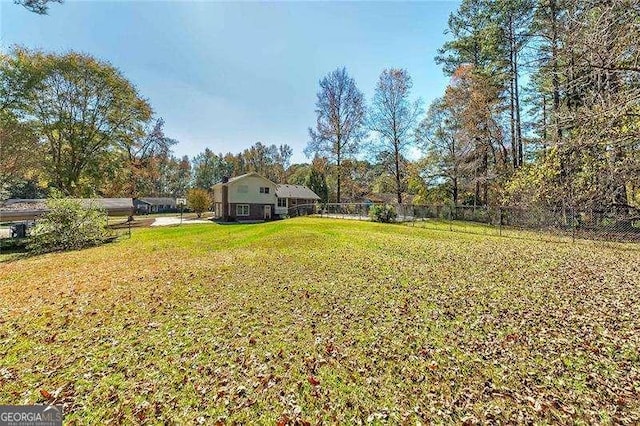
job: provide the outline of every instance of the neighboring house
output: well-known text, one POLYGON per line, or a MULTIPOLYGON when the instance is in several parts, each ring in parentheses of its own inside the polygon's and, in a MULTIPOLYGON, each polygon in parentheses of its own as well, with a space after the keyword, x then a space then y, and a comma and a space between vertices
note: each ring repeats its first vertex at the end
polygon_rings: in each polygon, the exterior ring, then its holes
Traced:
POLYGON ((290 207, 315 202, 319 197, 306 187, 295 185, 279 185, 253 172, 229 179, 226 178, 221 182, 213 186, 214 210, 214 217, 227 221, 232 220, 242 221, 253 220, 268 220, 278 217, 286 216, 290 207))
MULTIPOLYGON (((37 218, 49 210, 46 205, 47 199, 10 199, 0 204, 0 221, 9 221, 32 220, 37 218)), ((134 208, 133 202, 131 198, 96 198, 94 199, 76 199, 86 206, 93 204, 103 208, 109 216, 129 216, 133 214, 134 208)))
POLYGON ((276 186, 276 195, 277 199, 276 214, 282 216, 291 215, 311 214, 315 212, 315 203, 321 198, 306 186, 300 185, 281 184, 276 186))
POLYGON ((177 210, 176 199, 165 197, 146 197, 142 198, 137 198, 133 200, 136 214, 148 214, 155 213, 176 212, 177 210))

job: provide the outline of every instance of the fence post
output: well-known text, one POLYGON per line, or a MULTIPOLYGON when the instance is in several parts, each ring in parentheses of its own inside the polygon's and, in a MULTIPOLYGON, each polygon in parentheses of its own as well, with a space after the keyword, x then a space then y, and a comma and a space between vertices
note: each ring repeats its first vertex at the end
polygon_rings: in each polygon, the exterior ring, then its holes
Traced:
POLYGON ((131 221, 128 221, 128 234, 130 240, 131 237, 131 221))
POLYGON ((571 207, 571 214, 572 238, 572 242, 574 242, 575 244, 577 228, 576 215, 574 207, 571 207))

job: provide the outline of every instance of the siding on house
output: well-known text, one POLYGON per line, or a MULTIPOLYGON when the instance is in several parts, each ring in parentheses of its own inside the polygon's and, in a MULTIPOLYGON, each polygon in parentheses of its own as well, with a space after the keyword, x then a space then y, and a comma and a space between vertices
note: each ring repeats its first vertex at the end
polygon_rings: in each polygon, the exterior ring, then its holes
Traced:
POLYGON ((215 217, 227 220, 261 220, 294 215, 314 213, 316 202, 321 198, 308 188, 302 185, 276 184, 256 173, 248 173, 243 175, 226 180, 213 186, 214 212, 215 217), (238 215, 238 213, 245 213, 248 207, 248 214, 238 215), (265 218, 265 211, 270 211, 269 215, 265 218), (278 206, 278 202, 283 203, 287 206, 278 206), (237 210, 239 205, 248 206, 237 210))
POLYGON ((245 175, 244 179, 237 179, 231 180, 227 185, 229 192, 229 203, 276 204, 276 185, 267 179, 259 176, 260 175, 245 175), (269 188, 269 193, 260 193, 260 187, 265 188, 269 188), (241 192, 241 189, 246 189, 246 192, 241 192))
POLYGON ((255 173, 248 173, 217 184, 213 186, 214 213, 215 217, 233 220, 261 220, 265 219, 265 206, 269 206, 270 210, 270 219, 275 217, 275 207, 277 200, 275 193, 276 185, 269 180, 255 173), (249 216, 237 216, 237 205, 249 205, 249 216))

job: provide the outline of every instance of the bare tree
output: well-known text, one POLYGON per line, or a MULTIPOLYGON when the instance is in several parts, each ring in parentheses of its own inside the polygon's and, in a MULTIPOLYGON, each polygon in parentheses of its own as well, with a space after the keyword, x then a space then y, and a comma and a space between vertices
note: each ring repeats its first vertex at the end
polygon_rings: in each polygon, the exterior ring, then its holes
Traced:
POLYGON ((290 171, 291 159, 293 152, 292 148, 287 144, 280 144, 277 149, 277 153, 275 156, 275 168, 277 172, 278 178, 278 182, 283 183, 288 183, 288 176, 290 171))
POLYGON ((341 201, 341 172, 342 161, 355 154, 359 148, 359 143, 366 133, 365 125, 365 105, 364 96, 357 87, 353 78, 349 76, 344 67, 335 70, 324 77, 320 82, 320 89, 317 94, 316 111, 317 117, 316 130, 309 128, 310 140, 305 150, 305 154, 309 157, 314 154, 326 156, 336 164, 337 186, 337 202, 341 201))
POLYGON ((402 203, 402 194, 406 187, 406 174, 403 167, 408 149, 414 142, 413 133, 419 116, 422 112, 420 100, 410 101, 410 95, 412 84, 411 77, 405 69, 384 69, 378 80, 369 117, 369 128, 379 136, 380 142, 376 148, 378 155, 391 165, 390 170, 395 182, 395 187, 398 203, 402 203))
POLYGON ((139 181, 144 179, 152 170, 158 159, 168 159, 171 153, 171 147, 179 142, 166 136, 164 132, 164 121, 161 117, 155 120, 149 120, 144 129, 134 133, 123 141, 122 146, 130 171, 130 179, 128 190, 129 195, 133 197, 139 196, 139 181))
POLYGON ((426 117, 421 121, 416 133, 418 141, 427 155, 424 165, 429 166, 429 170, 426 170, 428 177, 436 181, 446 181, 453 205, 457 205, 462 191, 469 184, 471 171, 467 164, 469 156, 473 149, 473 145, 466 134, 461 128, 459 117, 460 113, 458 106, 451 102, 447 96, 435 100, 429 108, 426 117))
POLYGON ((42 15, 46 15, 48 12, 49 3, 62 3, 62 0, 14 0, 14 3, 21 5, 28 9, 30 11, 42 15))

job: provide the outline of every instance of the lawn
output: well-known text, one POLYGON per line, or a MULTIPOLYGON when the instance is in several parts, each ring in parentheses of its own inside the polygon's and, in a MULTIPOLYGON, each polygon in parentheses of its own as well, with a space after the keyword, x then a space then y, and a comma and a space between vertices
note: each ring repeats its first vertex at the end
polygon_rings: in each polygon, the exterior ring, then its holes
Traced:
POLYGON ((84 251, 40 256, 0 263, 0 403, 16 404, 55 402, 64 405, 69 423, 207 423, 325 424, 441 422, 640 423, 640 250, 635 246, 558 242, 449 232, 445 223, 442 230, 331 219, 300 218, 257 225, 198 225, 134 230, 132 238, 84 251))

